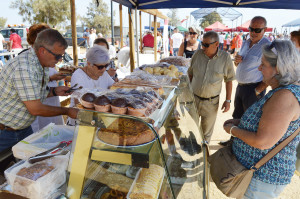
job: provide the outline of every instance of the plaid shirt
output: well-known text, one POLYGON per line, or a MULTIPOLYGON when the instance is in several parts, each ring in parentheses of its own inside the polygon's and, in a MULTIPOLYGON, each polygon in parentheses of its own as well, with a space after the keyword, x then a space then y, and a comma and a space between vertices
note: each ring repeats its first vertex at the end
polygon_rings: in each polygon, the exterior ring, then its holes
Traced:
POLYGON ((43 101, 47 96, 49 92, 46 88, 49 80, 49 68, 42 67, 35 52, 33 48, 22 53, 12 60, 5 65, 0 75, 0 119, 0 123, 10 127, 17 130, 19 129, 23 129, 31 125, 34 120, 35 120, 36 116, 31 115, 23 102, 33 100, 39 100, 43 101))

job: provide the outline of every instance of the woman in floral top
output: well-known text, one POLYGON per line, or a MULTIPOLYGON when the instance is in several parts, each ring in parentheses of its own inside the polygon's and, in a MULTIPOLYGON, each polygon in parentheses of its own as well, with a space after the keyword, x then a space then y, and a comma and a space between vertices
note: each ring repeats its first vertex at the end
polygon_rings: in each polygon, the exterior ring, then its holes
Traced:
MULTIPOLYGON (((263 52, 262 63, 259 68, 263 75, 263 81, 270 86, 272 90, 246 111, 240 120, 231 119, 226 121, 224 124, 225 131, 235 136, 232 147, 233 152, 242 165, 248 168, 254 165, 271 150, 299 128, 300 124, 300 83, 300 56, 292 42, 285 40, 278 41, 276 40, 269 45, 263 46, 263 52)), ((290 182, 295 170, 296 154, 296 149, 300 139, 299 135, 264 165, 256 171, 246 192, 243 198, 261 198, 265 199, 270 198, 276 198, 290 182)))

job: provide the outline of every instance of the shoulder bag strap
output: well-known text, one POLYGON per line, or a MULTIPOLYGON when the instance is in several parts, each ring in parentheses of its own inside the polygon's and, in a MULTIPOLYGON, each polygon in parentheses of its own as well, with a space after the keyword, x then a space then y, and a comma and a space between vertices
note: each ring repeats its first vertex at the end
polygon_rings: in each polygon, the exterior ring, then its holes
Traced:
POLYGON ((273 157, 287 145, 297 136, 300 130, 300 126, 295 132, 288 137, 277 146, 268 153, 259 161, 253 166, 249 169, 253 169, 252 168, 256 170, 258 169, 273 157))

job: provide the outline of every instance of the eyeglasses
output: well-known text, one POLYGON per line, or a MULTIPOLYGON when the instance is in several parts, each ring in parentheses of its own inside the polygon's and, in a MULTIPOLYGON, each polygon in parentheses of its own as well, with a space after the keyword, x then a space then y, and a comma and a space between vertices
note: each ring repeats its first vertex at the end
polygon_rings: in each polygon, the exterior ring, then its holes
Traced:
POLYGON ((261 31, 265 29, 266 28, 255 28, 249 27, 248 29, 250 32, 261 33, 261 31))
POLYGON ((207 43, 203 43, 202 41, 201 45, 206 48, 207 48, 212 44, 216 43, 218 41, 213 41, 215 42, 207 43))
POLYGON ((50 53, 54 56, 57 61, 63 58, 64 54, 61 54, 63 55, 53 53, 52 51, 43 46, 42 47, 44 48, 50 53))
POLYGON ((190 35, 195 35, 199 33, 196 32, 189 32, 190 35))
POLYGON ((94 64, 94 66, 95 66, 99 69, 97 70, 102 70, 103 68, 107 68, 108 67, 110 63, 103 65, 98 65, 94 64))

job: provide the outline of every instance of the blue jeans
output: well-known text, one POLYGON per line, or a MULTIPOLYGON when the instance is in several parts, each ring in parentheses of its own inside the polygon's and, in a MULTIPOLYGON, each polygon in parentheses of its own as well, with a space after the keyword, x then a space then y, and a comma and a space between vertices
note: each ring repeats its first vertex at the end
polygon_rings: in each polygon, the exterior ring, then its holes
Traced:
POLYGON ((16 144, 20 141, 27 137, 33 133, 31 126, 28 127, 24 129, 14 131, 0 130, 0 152, 8 148, 10 148, 16 144))
POLYGON ((254 178, 253 177, 248 188, 243 198, 244 199, 270 199, 277 198, 286 186, 287 185, 275 185, 263 182, 254 178))
POLYGON ((177 56, 178 54, 179 48, 173 48, 173 56, 177 56))
POLYGON ((222 50, 223 50, 223 43, 219 43, 219 49, 222 50))
MULTIPOLYGON (((4 56, 0 56, 0 60, 2 61, 3 65, 5 65, 5 61, 4 56)), ((0 49, 0 53, 3 53, 5 51, 1 50, 0 49)))

